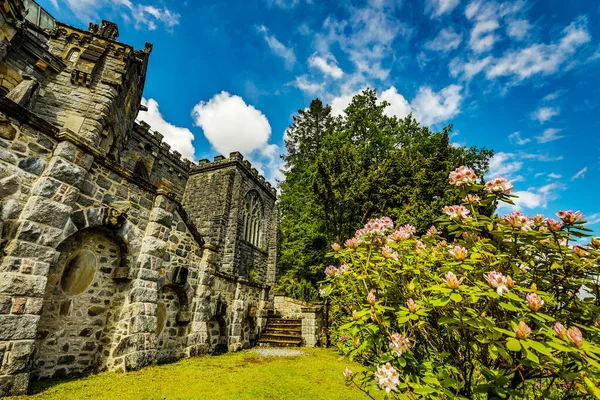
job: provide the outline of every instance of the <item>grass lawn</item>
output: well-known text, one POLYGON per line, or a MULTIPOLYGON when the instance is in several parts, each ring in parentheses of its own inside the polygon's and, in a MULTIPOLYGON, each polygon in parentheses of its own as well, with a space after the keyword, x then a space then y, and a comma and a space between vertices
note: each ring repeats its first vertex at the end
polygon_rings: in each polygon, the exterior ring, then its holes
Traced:
POLYGON ((324 399, 366 399, 367 397, 355 388, 345 386, 342 371, 348 366, 355 371, 360 370, 361 366, 342 360, 338 360, 339 356, 333 351, 325 349, 300 349, 308 355, 292 357, 266 357, 256 354, 252 350, 215 356, 203 356, 187 359, 171 364, 147 367, 139 371, 124 373, 102 373, 75 380, 32 382, 30 389, 32 395, 8 398, 12 400, 23 399, 31 400, 38 399, 73 400, 96 399, 108 400, 145 399, 233 399, 237 400, 250 399, 269 399, 282 400, 309 399, 313 400, 324 399))

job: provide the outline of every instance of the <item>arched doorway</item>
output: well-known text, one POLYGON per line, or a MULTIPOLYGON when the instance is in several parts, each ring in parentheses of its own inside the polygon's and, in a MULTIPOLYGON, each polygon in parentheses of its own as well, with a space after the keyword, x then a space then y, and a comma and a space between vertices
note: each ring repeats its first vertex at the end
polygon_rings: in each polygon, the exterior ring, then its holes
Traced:
POLYGON ((163 286, 159 292, 158 296, 157 311, 157 363, 165 363, 172 362, 184 357, 185 343, 188 325, 178 321, 178 316, 185 304, 185 299, 181 299, 177 291, 172 286, 163 286))
POLYGON ((58 261, 52 264, 49 272, 43 308, 38 331, 32 376, 42 378, 79 374, 96 370, 105 363, 110 347, 110 338, 123 303, 125 290, 127 283, 116 281, 113 276, 115 269, 119 267, 127 251, 115 236, 113 231, 103 228, 91 228, 79 231, 63 242, 57 249, 60 254, 58 261))

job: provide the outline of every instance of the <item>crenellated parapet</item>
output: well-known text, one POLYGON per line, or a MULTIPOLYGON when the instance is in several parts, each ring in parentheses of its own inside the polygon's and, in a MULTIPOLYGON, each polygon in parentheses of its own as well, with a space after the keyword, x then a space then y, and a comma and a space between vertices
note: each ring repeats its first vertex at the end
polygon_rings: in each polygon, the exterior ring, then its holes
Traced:
POLYGON ((277 191, 263 175, 260 175, 257 169, 253 167, 249 161, 244 159, 243 155, 239 152, 231 152, 228 158, 222 155, 215 156, 212 162, 210 160, 206 159, 199 160, 197 165, 192 165, 190 171, 190 175, 226 168, 236 165, 251 179, 257 184, 263 188, 263 190, 275 199, 277 195, 277 191))

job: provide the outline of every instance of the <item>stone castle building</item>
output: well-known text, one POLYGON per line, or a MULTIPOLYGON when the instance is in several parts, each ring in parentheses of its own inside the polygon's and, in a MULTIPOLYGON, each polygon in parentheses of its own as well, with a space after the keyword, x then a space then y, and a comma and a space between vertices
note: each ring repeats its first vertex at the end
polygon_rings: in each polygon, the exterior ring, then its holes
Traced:
POLYGON ((256 342, 272 303, 278 253, 278 218, 275 190, 238 152, 195 163, 185 160, 144 123, 135 121, 139 111, 152 44, 139 51, 118 41, 118 26, 106 21, 83 30, 58 22, 31 0, 0 0, 0 395, 25 393, 30 379, 64 376, 100 370, 123 371, 203 353, 247 348, 256 342))

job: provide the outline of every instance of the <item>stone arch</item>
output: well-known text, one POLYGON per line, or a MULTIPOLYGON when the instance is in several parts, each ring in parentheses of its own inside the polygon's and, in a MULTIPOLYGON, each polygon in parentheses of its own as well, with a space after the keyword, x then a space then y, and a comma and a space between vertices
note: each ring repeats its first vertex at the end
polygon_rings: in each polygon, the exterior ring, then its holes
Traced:
POLYGON ((57 247, 58 257, 50 267, 36 341, 36 348, 32 376, 42 378, 79 374, 100 369, 106 362, 110 348, 110 339, 118 322, 121 309, 124 303, 129 283, 115 278, 115 272, 121 267, 121 259, 126 257, 128 249, 124 248, 115 231, 103 226, 92 226, 77 231, 61 242, 57 247))
POLYGON ((73 46, 66 53, 64 58, 67 62, 72 63, 72 64, 76 62, 81 54, 82 50, 78 47, 73 46))
POLYGON ((100 207, 81 210, 72 213, 64 228, 60 243, 64 241, 81 230, 95 228, 104 228, 114 232, 115 237, 121 248, 121 258, 119 268, 116 269, 114 275, 118 278, 129 278, 129 274, 136 261, 140 251, 143 237, 143 233, 127 219, 127 215, 119 210, 109 207, 100 207))
POLYGON ((227 312, 227 303, 223 301, 219 298, 215 304, 210 308, 215 310, 214 311, 209 319, 207 323, 207 344, 210 353, 217 354, 225 353, 228 349, 229 331, 229 324, 227 312))
POLYGON ((188 293, 181 285, 162 285, 158 290, 157 313, 156 311, 157 321, 156 335, 157 351, 157 363, 165 363, 175 361, 185 356, 186 341, 189 325, 189 297, 188 293))
POLYGON ((4 63, 0 63, 0 95, 5 96, 20 83, 23 81, 23 77, 17 72, 9 67, 4 63))

